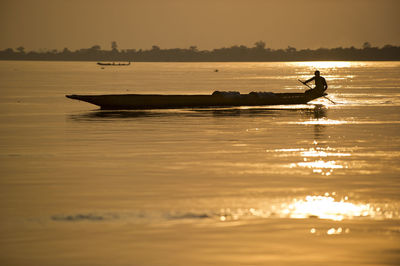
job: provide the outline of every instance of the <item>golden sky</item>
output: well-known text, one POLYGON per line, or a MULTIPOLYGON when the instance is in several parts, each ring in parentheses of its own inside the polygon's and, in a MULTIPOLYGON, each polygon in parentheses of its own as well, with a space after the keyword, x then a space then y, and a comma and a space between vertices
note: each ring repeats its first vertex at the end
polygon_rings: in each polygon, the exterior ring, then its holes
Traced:
POLYGON ((165 48, 186 48, 194 44, 200 49, 209 49, 239 45, 253 46, 256 41, 264 40, 269 48, 285 48, 290 45, 297 48, 342 47, 353 46, 359 47, 368 40, 374 46, 382 46, 386 44, 400 45, 400 1, 396 0, 68 0, 0 0, 0 49, 23 46, 28 50, 51 49, 62 49, 66 47, 73 50, 81 48, 87 48, 97 44, 104 49, 110 49, 111 41, 116 41, 121 49, 149 49, 153 44, 165 48))

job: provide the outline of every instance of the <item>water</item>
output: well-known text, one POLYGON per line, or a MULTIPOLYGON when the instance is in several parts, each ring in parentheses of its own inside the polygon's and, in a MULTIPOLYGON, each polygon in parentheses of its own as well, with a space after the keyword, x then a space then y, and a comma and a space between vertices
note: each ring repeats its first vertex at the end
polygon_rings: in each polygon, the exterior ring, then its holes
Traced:
POLYGON ((398 265, 400 258, 400 137, 400 62, 300 62, 278 63, 136 63, 128 67, 107 67, 103 69, 92 62, 23 62, 1 61, 0 66, 0 205, 1 209, 0 236, 0 262, 4 265, 301 265, 383 265, 398 265), (321 98, 308 105, 289 106, 131 111, 101 111, 95 106, 65 98, 65 94, 158 93, 208 94, 215 90, 298 92, 306 90, 297 80, 309 78, 316 67, 327 80, 329 96, 337 105, 321 98))

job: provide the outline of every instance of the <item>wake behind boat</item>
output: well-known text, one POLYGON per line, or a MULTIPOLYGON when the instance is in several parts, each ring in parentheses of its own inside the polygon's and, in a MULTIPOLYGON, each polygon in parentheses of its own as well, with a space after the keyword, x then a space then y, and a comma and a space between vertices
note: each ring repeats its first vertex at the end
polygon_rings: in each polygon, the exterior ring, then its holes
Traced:
POLYGON ((253 106, 274 105, 285 105, 306 104, 310 101, 326 95, 317 94, 313 92, 299 93, 283 93, 261 92, 252 92, 248 94, 241 94, 238 92, 224 92, 216 91, 211 95, 171 95, 149 94, 127 94, 105 95, 66 95, 67 98, 78 100, 90 103, 98 106, 102 109, 111 110, 138 109, 161 109, 184 108, 213 107, 253 106))

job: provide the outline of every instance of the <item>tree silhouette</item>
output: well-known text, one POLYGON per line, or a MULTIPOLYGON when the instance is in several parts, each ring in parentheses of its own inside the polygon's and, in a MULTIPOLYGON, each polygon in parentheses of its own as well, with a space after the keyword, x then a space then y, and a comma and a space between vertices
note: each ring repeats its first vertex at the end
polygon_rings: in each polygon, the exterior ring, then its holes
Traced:
POLYGON ((364 42, 363 47, 363 49, 367 49, 372 47, 371 46, 370 42, 364 42))
POLYGON ((21 46, 15 49, 20 52, 22 54, 26 53, 25 52, 24 50, 25 48, 21 46))
POLYGON ((296 48, 289 46, 288 46, 286 50, 286 52, 291 53, 296 52, 296 48))
POLYGON ((118 46, 116 41, 112 41, 111 45, 112 51, 117 52, 118 50, 118 46))
MULTIPOLYGON (((95 45, 90 48, 91 49, 97 51, 101 50, 101 46, 99 45, 95 45)), ((115 44, 115 50, 117 47, 116 42, 115 44)))
POLYGON ((266 43, 263 41, 259 41, 254 44, 256 49, 259 50, 263 50, 265 49, 266 43))

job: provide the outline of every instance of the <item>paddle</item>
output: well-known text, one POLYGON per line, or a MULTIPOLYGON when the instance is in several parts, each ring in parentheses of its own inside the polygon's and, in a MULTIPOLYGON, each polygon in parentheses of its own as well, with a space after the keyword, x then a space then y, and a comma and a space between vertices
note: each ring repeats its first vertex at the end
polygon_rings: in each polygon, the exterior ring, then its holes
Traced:
MULTIPOLYGON (((302 84, 306 86, 310 89, 312 89, 309 85, 299 79, 297 80, 302 83, 302 84)), ((327 97, 323 95, 321 96, 325 98, 334 104, 338 104, 327 97)))

